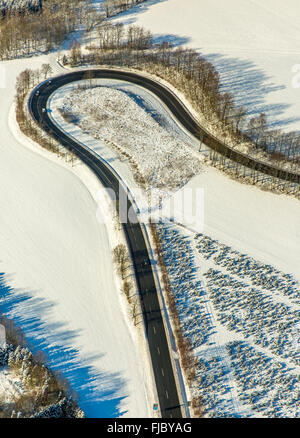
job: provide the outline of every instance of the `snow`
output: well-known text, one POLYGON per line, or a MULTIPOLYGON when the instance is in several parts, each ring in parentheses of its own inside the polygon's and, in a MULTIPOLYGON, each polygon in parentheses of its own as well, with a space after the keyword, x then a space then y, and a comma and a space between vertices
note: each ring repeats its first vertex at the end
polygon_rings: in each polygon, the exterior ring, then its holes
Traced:
POLYGON ((0 370, 0 405, 6 403, 12 402, 15 396, 21 395, 23 391, 21 379, 15 376, 9 371, 8 372, 8 367, 1 367, 0 370))
POLYGON ((249 112, 264 112, 281 127, 289 131, 299 129, 300 100, 299 98, 300 88, 293 88, 293 78, 297 82, 296 72, 292 73, 292 68, 300 63, 298 44, 300 33, 299 0, 288 0, 284 2, 277 0, 230 0, 226 1, 213 0, 209 2, 202 0, 151 0, 143 4, 139 5, 114 19, 122 21, 126 24, 142 25, 154 33, 156 41, 168 40, 176 45, 185 45, 195 49, 205 55, 216 67, 220 73, 224 90, 233 92, 238 103, 248 107, 249 112))
MULTIPOLYGON (((1 309, 19 324, 34 347, 47 353, 51 366, 62 371, 80 397, 79 404, 88 417, 114 417, 119 416, 140 417, 149 416, 148 399, 152 384, 148 364, 144 364, 143 349, 132 328, 121 297, 112 262, 111 252, 113 242, 107 236, 112 233, 106 224, 99 224, 96 212, 106 204, 97 202, 97 194, 101 187, 93 175, 79 162, 73 167, 43 150, 20 133, 15 122, 13 105, 15 78, 25 68, 36 68, 46 61, 52 63, 55 74, 60 71, 54 55, 1 63, 7 78, 6 87, 1 90, 0 150, 0 197, 1 201, 0 236, 1 309)), ((107 209, 101 212, 113 222, 111 212, 107 209)))

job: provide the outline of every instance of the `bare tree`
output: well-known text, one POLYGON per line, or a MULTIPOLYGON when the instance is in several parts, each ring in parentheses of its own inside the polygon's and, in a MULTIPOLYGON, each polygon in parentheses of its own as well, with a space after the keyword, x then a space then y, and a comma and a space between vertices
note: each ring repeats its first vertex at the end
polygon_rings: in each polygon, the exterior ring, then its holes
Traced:
POLYGON ((267 127, 267 122, 266 115, 263 113, 259 115, 259 116, 251 118, 248 124, 248 131, 251 138, 254 142, 255 146, 258 147, 260 143, 265 136, 267 127))
POLYGON ((45 63, 43 64, 42 64, 41 68, 41 72, 44 76, 44 79, 48 78, 46 77, 52 74, 53 72, 53 70, 49 63, 45 63))
POLYGON ((120 244, 114 248, 113 253, 113 258, 115 263, 116 263, 119 275, 121 276, 122 280, 124 280, 127 267, 128 267, 129 261, 129 257, 127 251, 126 246, 122 244, 120 244))

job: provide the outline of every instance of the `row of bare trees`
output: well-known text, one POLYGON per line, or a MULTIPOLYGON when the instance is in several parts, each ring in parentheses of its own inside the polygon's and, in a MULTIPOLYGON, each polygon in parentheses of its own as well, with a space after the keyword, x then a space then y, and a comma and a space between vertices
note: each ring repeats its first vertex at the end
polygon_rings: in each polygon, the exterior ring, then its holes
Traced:
MULTIPOLYGON (((151 220, 150 223, 150 227, 161 271, 162 283, 166 294, 168 309, 171 318, 178 350, 180 354, 180 362, 190 386, 194 382, 196 377, 197 363, 190 340, 184 335, 177 308, 175 299, 171 287, 167 269, 164 259, 160 238, 155 225, 151 220)), ((203 407, 201 398, 192 399, 192 405, 195 417, 201 417, 203 414, 203 407)))
POLYGON ((126 30, 122 23, 113 24, 106 22, 97 28, 99 43, 99 48, 105 50, 112 50, 123 48, 126 44, 126 46, 136 50, 145 50, 151 48, 153 44, 153 37, 150 31, 145 30, 143 27, 135 25, 128 26, 126 30))
POLYGON ((292 132, 287 134, 277 129, 272 129, 265 114, 250 117, 245 107, 236 105, 233 94, 229 92, 223 93, 220 86, 220 77, 214 66, 200 54, 191 49, 175 46, 167 41, 154 45, 152 33, 139 26, 131 25, 125 29, 121 23, 115 24, 105 22, 98 27, 98 40, 95 45, 90 46, 89 54, 82 56, 79 44, 71 53, 71 58, 64 61, 73 64, 88 63, 96 65, 110 65, 132 67, 145 70, 159 75, 170 82, 184 93, 196 109, 213 129, 214 133, 223 141, 230 142, 231 146, 235 148, 244 143, 252 148, 254 153, 260 152, 266 155, 267 160, 272 160, 278 165, 289 164, 291 170, 299 168, 300 162, 300 133, 292 132))
POLYGON ((84 417, 84 413, 79 409, 75 400, 77 396, 71 388, 68 382, 59 372, 50 370, 47 365, 48 359, 42 351, 37 351, 33 354, 28 348, 28 343, 20 327, 16 326, 13 320, 9 319, 0 313, 0 324, 4 325, 6 332, 7 345, 2 350, 0 347, 0 366, 7 366, 8 370, 14 374, 22 383, 22 392, 16 392, 9 403, 0 399, 0 418, 25 417, 36 416, 46 408, 53 407, 59 402, 63 402, 61 416, 76 417, 84 417))
POLYGON ((31 138, 44 148, 56 154, 60 157, 63 158, 73 166, 76 162, 76 157, 73 152, 64 150, 51 135, 45 135, 44 131, 38 128, 36 124, 34 123, 25 106, 25 102, 29 92, 34 86, 39 83, 41 79, 46 79, 46 77, 52 73, 52 69, 50 65, 45 63, 37 70, 27 69, 20 73, 16 82, 16 94, 15 98, 16 108, 16 119, 21 131, 26 135, 31 138))
POLYGON ((106 17, 107 18, 113 16, 117 14, 125 11, 129 9, 133 6, 144 2, 148 0, 104 0, 103 3, 103 7, 106 17))
POLYGON ((7 15, 9 15, 18 13, 22 13, 26 11, 36 12, 40 10, 42 8, 43 4, 43 0, 2 0, 0 3, 0 13, 4 19, 7 15))

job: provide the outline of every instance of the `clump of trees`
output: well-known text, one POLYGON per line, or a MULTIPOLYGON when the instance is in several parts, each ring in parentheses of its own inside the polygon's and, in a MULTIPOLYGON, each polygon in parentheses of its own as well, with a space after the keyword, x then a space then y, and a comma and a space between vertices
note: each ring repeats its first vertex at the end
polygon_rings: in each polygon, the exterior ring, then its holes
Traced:
POLYGON ((0 18, 0 60, 12 59, 21 56, 27 56, 35 53, 48 51, 56 47, 62 43, 69 33, 75 30, 77 24, 84 20, 88 13, 87 6, 83 0, 46 0, 36 8, 24 7, 10 7, 6 8, 2 21, 0 18))
POLYGON ((20 328, 16 327, 13 321, 7 318, 3 315, 0 315, 0 323, 6 327, 6 338, 7 342, 4 348, 0 348, 0 367, 7 366, 9 372, 19 379, 22 386, 22 390, 14 395, 10 401, 2 403, 0 399, 0 418, 43 417, 84 417, 84 413, 78 406, 74 399, 67 381, 58 374, 51 371, 45 364, 45 360, 43 354, 39 352, 33 354, 26 345, 26 340, 20 328))
POLYGON ((74 31, 79 24, 84 24, 87 31, 90 31, 97 25, 107 18, 129 9, 133 6, 147 0, 104 0, 101 6, 101 13, 96 12, 91 3, 84 0, 3 0, 0 3, 0 28, 0 60, 12 59, 21 56, 27 56, 35 53, 48 51, 59 46, 67 37, 70 33, 74 31))
POLYGON ((98 37, 99 48, 102 50, 114 50, 119 49, 124 46, 124 38, 126 38, 126 46, 134 50, 144 50, 149 49, 152 45, 153 38, 150 31, 146 31, 143 27, 135 25, 129 26, 125 32, 125 26, 121 23, 113 24, 106 22, 99 26, 97 31, 98 37))
POLYGON ((20 394, 14 396, 10 402, 2 404, 0 403, 0 418, 27 417, 84 417, 84 413, 79 409, 77 404, 69 394, 67 382, 60 378, 51 371, 32 354, 28 348, 9 344, 5 348, 0 351, 2 358, 2 366, 7 366, 10 373, 19 378, 22 385, 22 390, 20 394))
POLYGON ((43 0, 2 0, 0 3, 0 11, 4 19, 8 15, 6 14, 17 13, 24 13, 25 11, 36 12, 41 9, 43 4, 43 0))

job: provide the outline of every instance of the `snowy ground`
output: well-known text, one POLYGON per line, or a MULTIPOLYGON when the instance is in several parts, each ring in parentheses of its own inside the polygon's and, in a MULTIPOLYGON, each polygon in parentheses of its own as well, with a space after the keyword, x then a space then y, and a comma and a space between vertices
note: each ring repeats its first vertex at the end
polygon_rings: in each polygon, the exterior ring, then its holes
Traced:
MULTIPOLYGON (((299 353, 296 345, 299 315, 300 273, 299 269, 300 245, 299 223, 300 205, 298 201, 289 197, 276 195, 231 180, 216 170, 202 164, 200 173, 193 177, 180 192, 187 188, 203 188, 205 195, 203 233, 217 241, 207 246, 216 246, 214 257, 222 255, 216 259, 208 260, 202 248, 200 235, 175 226, 174 230, 162 234, 169 271, 185 331, 191 338, 199 358, 199 388, 194 388, 195 393, 204 388, 201 392, 210 416, 295 416, 299 414, 295 401, 299 368, 299 353), (249 269, 232 262, 232 257, 240 257, 243 253, 249 269), (219 303, 215 287, 216 281, 224 283, 222 299, 219 303), (234 311, 225 307, 228 300, 234 311), (191 318, 191 313, 199 315, 200 319, 191 318), (240 269, 232 273, 234 263, 240 269), (249 316, 247 312, 252 305, 253 314, 249 316), (251 379, 255 384, 255 389, 250 386, 251 379), (211 269, 221 271, 213 274, 211 269), (228 247, 225 253, 222 244, 228 247), (264 380, 267 385, 259 385, 264 380)), ((72 92, 73 86, 68 86, 56 93, 51 102, 52 117, 67 131, 101 155, 112 165, 132 189, 136 185, 129 170, 129 163, 123 160, 104 142, 94 138, 75 124, 66 122, 58 110, 72 92)), ((174 129, 176 133, 180 127, 175 128, 167 111, 148 93, 130 85, 131 97, 140 105, 135 107, 135 120, 139 121, 146 110, 166 131, 174 129)), ((145 131, 137 143, 131 143, 127 127, 121 131, 124 137, 121 142, 130 143, 131 150, 138 159, 139 143, 147 144, 155 150, 160 144, 155 144, 150 131, 145 131)), ((195 155, 196 144, 183 133, 177 133, 177 139, 184 139, 195 155)), ((125 84, 114 81, 103 81, 102 85, 122 90, 125 84)), ((104 128, 111 131, 109 135, 113 139, 114 125, 104 128)), ((154 158, 149 149, 148 166, 154 158)), ((90 127, 91 120, 89 115, 87 119, 90 127)), ((144 201, 137 198, 137 203, 144 201)))
MULTIPOLYGON (((85 167, 78 163, 74 168, 49 154, 22 136, 15 125, 13 104, 15 80, 18 73, 26 68, 38 68, 44 62, 51 62, 56 74, 60 70, 55 64, 55 54, 47 56, 1 63, 6 81, 2 83, 0 104, 2 116, 0 122, 0 194, 1 203, 0 226, 0 302, 1 310, 8 313, 23 329, 26 335, 36 348, 48 353, 51 365, 64 373, 80 396, 80 405, 88 417, 143 416, 148 416, 147 387, 149 380, 149 370, 138 346, 137 334, 133 331, 126 314, 124 303, 119 291, 112 262, 111 247, 114 243, 107 235, 113 235, 111 219, 107 225, 99 223, 96 216, 98 210, 97 193, 101 186, 85 167)), ((101 213, 112 218, 110 210, 106 209, 101 213)), ((106 204, 101 203, 102 210, 106 204)))
POLYGON ((293 66, 300 64, 300 52, 299 47, 300 27, 299 4, 298 0, 234 0, 225 1, 213 0, 209 2, 202 0, 150 0, 115 18, 127 24, 141 25, 153 32, 157 41, 168 40, 176 45, 186 45, 203 53, 216 67, 220 73, 224 89, 233 92, 238 103, 247 106, 250 111, 264 112, 286 130, 300 130, 300 88, 293 88, 292 81, 300 86, 299 75, 300 68, 292 72, 293 66))

